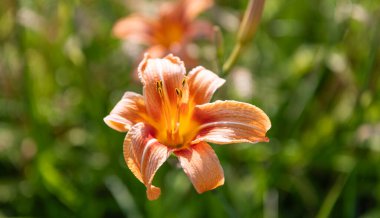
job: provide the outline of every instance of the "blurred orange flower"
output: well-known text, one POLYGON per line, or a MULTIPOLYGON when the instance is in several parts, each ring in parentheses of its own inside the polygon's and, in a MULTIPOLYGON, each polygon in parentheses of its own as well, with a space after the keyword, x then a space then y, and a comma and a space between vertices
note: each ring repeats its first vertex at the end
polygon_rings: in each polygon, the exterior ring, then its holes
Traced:
POLYGON ((245 142, 252 143, 269 141, 265 133, 272 127, 268 116, 258 107, 245 103, 234 101, 217 101, 213 103, 208 103, 216 90, 226 81, 212 72, 200 66, 193 69, 186 75, 184 63, 177 57, 170 54, 162 59, 153 58, 146 54, 138 69, 139 77, 143 85, 143 96, 133 92, 126 92, 122 98, 116 105, 109 115, 104 118, 105 123, 113 129, 123 132, 127 132, 124 143, 124 158, 129 168, 134 174, 147 188, 147 197, 151 200, 158 199, 161 190, 151 184, 156 171, 167 159, 173 152, 178 158, 181 166, 193 184, 199 194, 224 184, 224 174, 216 154, 207 142, 222 144, 245 142))
POLYGON ((120 39, 125 39, 130 41, 148 46, 147 52, 151 54, 154 57, 160 58, 170 53, 177 55, 183 59, 188 64, 195 65, 195 60, 188 51, 187 46, 193 39, 200 37, 212 37, 213 31, 212 25, 205 21, 195 20, 196 17, 202 12, 212 6, 214 0, 181 0, 174 3, 170 3, 162 4, 160 8, 158 17, 154 19, 138 14, 134 14, 121 19, 117 21, 113 28, 113 34, 120 39))

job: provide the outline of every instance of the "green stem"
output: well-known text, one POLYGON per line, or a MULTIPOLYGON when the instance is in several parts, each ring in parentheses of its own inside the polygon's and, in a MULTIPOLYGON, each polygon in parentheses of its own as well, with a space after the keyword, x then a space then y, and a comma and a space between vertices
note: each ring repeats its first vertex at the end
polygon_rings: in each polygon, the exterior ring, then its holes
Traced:
POLYGON ((226 61, 223 65, 221 76, 223 77, 227 76, 227 75, 236 62, 238 58, 239 57, 243 47, 241 43, 239 41, 237 44, 236 43, 232 52, 226 61))
POLYGON ((247 45, 251 40, 255 34, 261 18, 265 2, 265 0, 250 0, 245 11, 244 16, 239 28, 237 39, 237 43, 236 43, 232 52, 223 66, 221 74, 224 78, 227 75, 236 62, 241 52, 243 47, 247 45))

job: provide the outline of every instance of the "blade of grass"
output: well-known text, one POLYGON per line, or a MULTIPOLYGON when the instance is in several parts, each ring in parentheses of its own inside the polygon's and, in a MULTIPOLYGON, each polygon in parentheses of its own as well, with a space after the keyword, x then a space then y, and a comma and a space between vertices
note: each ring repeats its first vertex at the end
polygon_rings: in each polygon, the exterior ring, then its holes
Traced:
POLYGON ((353 168, 348 174, 344 174, 339 176, 332 188, 330 190, 323 202, 321 207, 316 217, 319 218, 325 218, 330 217, 330 215, 338 199, 341 194, 344 187, 353 170, 353 168))
POLYGON ((126 217, 132 217, 141 218, 142 216, 140 212, 138 210, 134 200, 131 195, 127 188, 116 175, 111 175, 106 178, 104 182, 106 186, 109 190, 126 217))

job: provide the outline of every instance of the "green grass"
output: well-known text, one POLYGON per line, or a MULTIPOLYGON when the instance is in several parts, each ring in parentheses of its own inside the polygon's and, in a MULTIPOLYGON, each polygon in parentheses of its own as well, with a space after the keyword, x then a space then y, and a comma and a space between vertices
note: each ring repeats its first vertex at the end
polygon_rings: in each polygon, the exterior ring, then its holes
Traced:
MULTIPOLYGON (((111 30, 115 21, 133 11, 122 0, 98 1, 1 0, 0 5, 0 217, 234 217, 380 217, 380 47, 380 3, 374 0, 352 1, 341 0, 301 1, 266 1, 263 19, 251 44, 247 45, 236 65, 248 70, 252 77, 252 93, 240 93, 240 84, 234 84, 236 73, 229 74, 226 85, 220 89, 214 99, 232 99, 252 103, 266 111, 273 124, 268 134, 271 143, 213 146, 225 171, 225 185, 213 191, 198 195, 181 169, 177 168, 176 158, 172 158, 160 168, 154 182, 162 188, 162 196, 156 201, 150 202, 146 198, 144 185, 137 180, 125 165, 122 153, 123 134, 110 129, 102 121, 125 91, 141 92, 141 84, 132 78, 135 62, 130 55, 124 52, 122 42, 112 37, 111 30)), ((223 20, 231 16, 237 20, 243 13, 246 1, 216 1, 216 7, 201 16, 220 26, 224 37, 225 55, 230 52, 235 43, 236 32, 230 31, 223 20)), ((199 42, 203 66, 216 71, 216 57, 210 57, 208 51, 213 48, 213 42, 199 42)))

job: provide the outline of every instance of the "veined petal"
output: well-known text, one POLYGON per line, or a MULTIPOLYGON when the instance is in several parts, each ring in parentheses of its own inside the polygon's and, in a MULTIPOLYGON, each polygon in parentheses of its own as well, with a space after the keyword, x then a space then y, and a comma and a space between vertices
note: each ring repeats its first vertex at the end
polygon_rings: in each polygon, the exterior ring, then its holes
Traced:
POLYGON ((156 172, 161 165, 166 161, 172 151, 167 147, 158 142, 155 138, 152 137, 153 129, 143 123, 139 123, 134 125, 128 133, 124 141, 124 148, 123 146, 125 160, 129 168, 133 173, 147 188, 147 196, 149 200, 154 200, 158 198, 160 194, 160 189, 152 185, 153 178, 156 172))
POLYGON ((203 67, 199 66, 190 71, 188 77, 188 81, 190 97, 195 104, 195 105, 202 104, 209 102, 211 100, 212 96, 217 89, 225 83, 225 80, 219 77, 219 76, 203 67))
POLYGON ((217 157, 214 151, 208 143, 204 142, 200 142, 197 144, 193 145, 187 149, 180 150, 175 152, 179 160, 182 167, 189 178, 193 184, 198 193, 202 193, 209 190, 215 189, 215 188, 224 184, 224 175, 223 170, 217 157))
POLYGON ((268 142, 269 140, 266 136, 266 132, 270 129, 271 125, 270 121, 267 115, 259 108, 250 104, 234 101, 217 101, 215 102, 196 106, 194 114, 194 118, 198 120, 202 124, 199 128, 198 135, 192 143, 198 143, 201 141, 205 141, 218 144, 224 144, 244 142, 254 143, 259 142, 268 142))
POLYGON ((138 15, 131 15, 129 16, 118 20, 114 26, 112 31, 115 36, 122 39, 126 39, 139 43, 151 44, 153 40, 152 30, 154 29, 155 22, 145 17, 138 15))
POLYGON ((116 130, 121 132, 125 132, 129 130, 131 126, 138 122, 146 121, 147 115, 146 109, 143 96, 133 92, 126 92, 120 101, 116 105, 112 110, 109 115, 104 118, 104 122, 110 127, 116 130))
POLYGON ((144 86, 143 91, 148 113, 154 120, 159 120, 166 116, 167 118, 175 112, 171 110, 176 110, 177 106, 177 97, 176 89, 180 89, 182 86, 182 82, 185 76, 185 68, 183 62, 177 57, 170 54, 162 59, 152 58, 147 54, 146 54, 143 61, 139 64, 139 77, 144 86))

